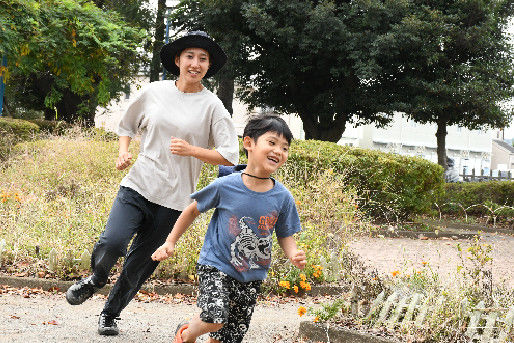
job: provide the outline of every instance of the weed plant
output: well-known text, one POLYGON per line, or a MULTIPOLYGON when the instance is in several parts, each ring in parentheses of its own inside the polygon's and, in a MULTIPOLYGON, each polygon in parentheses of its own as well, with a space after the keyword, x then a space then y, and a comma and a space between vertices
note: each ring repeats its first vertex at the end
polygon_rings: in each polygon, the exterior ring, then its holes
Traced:
MULTIPOLYGON (((78 259, 85 249, 90 252, 103 229, 121 180, 128 172, 115 170, 114 165, 118 150, 117 142, 114 136, 97 129, 84 130, 78 127, 71 127, 61 136, 47 135, 39 139, 18 144, 9 158, 0 166, 0 240, 5 239, 7 248, 3 255, 2 269, 13 274, 75 279, 89 272, 80 269, 73 259, 78 259), (56 270, 49 270, 48 257, 52 249, 56 250, 60 261, 56 270)), ((320 170, 317 175, 309 175, 310 182, 300 182, 307 177, 298 177, 304 170, 290 167, 279 171, 275 177, 286 185, 294 195, 304 229, 298 236, 299 245, 308 251, 308 264, 304 273, 296 273, 279 248, 278 243, 274 241, 274 260, 267 285, 268 289, 280 289, 279 282, 289 280, 291 293, 297 285, 300 294, 308 290, 311 285, 339 279, 340 258, 348 236, 367 230, 367 224, 357 205, 357 197, 354 189, 346 186, 341 175, 337 175, 330 170, 320 170)), ((177 246, 177 255, 162 264, 153 277, 177 282, 194 282, 194 270, 212 211, 202 215, 186 233, 177 246)), ((217 167, 205 165, 197 188, 202 188, 217 176, 217 167)), ((134 140, 131 149, 135 161, 137 157, 138 142, 134 140)))

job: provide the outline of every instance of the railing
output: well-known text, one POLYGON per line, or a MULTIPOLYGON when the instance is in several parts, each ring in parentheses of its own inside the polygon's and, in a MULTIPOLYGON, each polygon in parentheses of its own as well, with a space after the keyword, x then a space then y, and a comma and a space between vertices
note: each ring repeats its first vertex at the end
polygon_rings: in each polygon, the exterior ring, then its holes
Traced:
POLYGON ((491 169, 487 175, 482 168, 479 175, 476 171, 474 167, 471 171, 471 174, 466 174, 464 173, 458 176, 462 177, 463 181, 467 182, 488 181, 510 181, 514 180, 514 177, 511 171, 498 171, 498 176, 493 176, 493 172, 491 169))
MULTIPOLYGON (((444 296, 437 299, 430 299, 419 293, 407 294, 397 291, 387 296, 384 290, 374 301, 366 318, 368 321, 374 317, 374 327, 384 326, 389 329, 401 328, 411 325, 421 328, 423 323, 432 316, 437 316, 439 311, 444 305, 444 296)), ((467 299, 463 299, 460 307, 461 317, 465 320, 466 330, 465 335, 471 342, 494 343, 503 343, 507 341, 513 326, 514 318, 514 306, 507 308, 485 308, 483 300, 473 308, 470 308, 467 299)))

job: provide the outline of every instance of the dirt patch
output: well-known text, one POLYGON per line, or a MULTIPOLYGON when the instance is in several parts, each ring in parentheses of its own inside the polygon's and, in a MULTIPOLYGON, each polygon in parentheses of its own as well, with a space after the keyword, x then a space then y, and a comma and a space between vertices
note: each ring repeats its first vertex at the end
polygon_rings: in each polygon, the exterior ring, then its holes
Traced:
MULTIPOLYGON (((389 275, 396 271, 411 273, 413 269, 421 269, 423 262, 428 262, 432 269, 439 274, 444 283, 454 280, 457 273, 457 266, 462 263, 458 256, 457 244, 460 244, 464 251, 472 243, 468 240, 432 239, 383 238, 361 237, 349 242, 350 249, 361 257, 366 264, 377 269, 380 274, 389 275)), ((514 288, 514 260, 511 255, 514 250, 514 237, 506 235, 487 234, 482 236, 481 244, 490 244, 492 248, 492 266, 493 282, 498 285, 503 282, 510 288, 514 288)))

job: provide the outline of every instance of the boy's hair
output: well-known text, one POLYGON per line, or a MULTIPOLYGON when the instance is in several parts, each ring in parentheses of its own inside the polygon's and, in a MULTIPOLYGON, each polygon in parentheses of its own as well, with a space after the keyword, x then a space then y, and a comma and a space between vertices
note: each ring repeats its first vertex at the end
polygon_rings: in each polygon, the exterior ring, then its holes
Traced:
MULTIPOLYGON (((276 115, 267 114, 265 115, 259 115, 251 117, 244 129, 243 138, 247 136, 251 138, 257 143, 258 138, 267 132, 274 132, 283 136, 287 141, 289 145, 293 137, 292 133, 289 128, 287 124, 283 119, 276 115)), ((248 156, 248 153, 246 149, 244 149, 246 156, 248 156)))

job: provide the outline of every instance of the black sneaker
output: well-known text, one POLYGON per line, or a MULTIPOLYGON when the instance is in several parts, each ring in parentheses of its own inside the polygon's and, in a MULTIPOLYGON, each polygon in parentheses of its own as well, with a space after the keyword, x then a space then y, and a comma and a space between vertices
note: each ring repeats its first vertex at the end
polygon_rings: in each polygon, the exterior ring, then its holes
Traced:
POLYGON ((101 288, 95 285, 92 280, 92 276, 88 277, 80 280, 69 288, 66 293, 66 298, 69 304, 73 305, 77 305, 81 304, 86 300, 92 296, 95 292, 101 288))
POLYGON ((119 334, 119 330, 117 326, 116 320, 119 320, 120 318, 110 316, 106 314, 102 313, 99 318, 98 327, 98 333, 101 335, 106 335, 110 336, 113 335, 117 335, 119 334))

